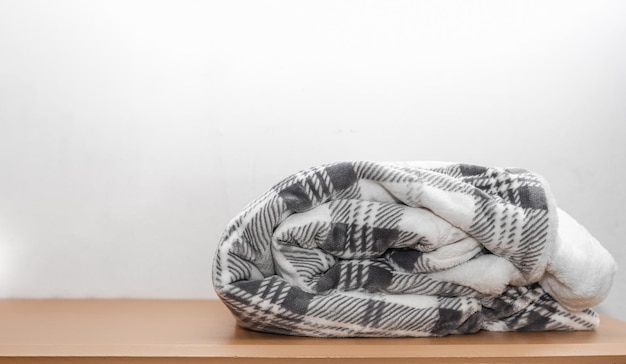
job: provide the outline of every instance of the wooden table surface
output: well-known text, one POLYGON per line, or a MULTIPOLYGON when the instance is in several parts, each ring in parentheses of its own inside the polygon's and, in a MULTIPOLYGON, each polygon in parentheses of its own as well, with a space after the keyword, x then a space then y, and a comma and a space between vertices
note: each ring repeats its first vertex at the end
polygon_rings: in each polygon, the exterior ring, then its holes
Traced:
POLYGON ((626 363, 626 323, 603 315, 600 329, 591 332, 500 333, 486 332, 470 335, 460 335, 441 338, 394 338, 326 339, 284 336, 252 332, 238 327, 229 312, 218 300, 124 300, 0 300, 0 363, 114 363, 292 363, 296 362, 319 363, 325 362, 378 363, 391 360, 395 363, 529 362, 572 363, 626 363))

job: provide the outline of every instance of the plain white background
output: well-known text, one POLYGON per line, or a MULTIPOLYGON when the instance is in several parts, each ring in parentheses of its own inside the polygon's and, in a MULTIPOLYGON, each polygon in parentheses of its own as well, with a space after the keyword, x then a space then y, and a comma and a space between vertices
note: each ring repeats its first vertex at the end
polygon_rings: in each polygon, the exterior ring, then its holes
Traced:
MULTIPOLYGON (((560 206, 588 228, 622 264, 626 261, 625 228, 626 102, 626 2, 616 1, 164 1, 0 1, 0 297, 130 297, 197 298, 216 297, 209 281, 213 254, 225 224, 245 205, 288 174, 313 165, 342 160, 452 160, 492 166, 519 166, 539 172, 549 180, 560 206)), ((612 293, 599 310, 624 319, 626 274, 619 271, 612 293)))

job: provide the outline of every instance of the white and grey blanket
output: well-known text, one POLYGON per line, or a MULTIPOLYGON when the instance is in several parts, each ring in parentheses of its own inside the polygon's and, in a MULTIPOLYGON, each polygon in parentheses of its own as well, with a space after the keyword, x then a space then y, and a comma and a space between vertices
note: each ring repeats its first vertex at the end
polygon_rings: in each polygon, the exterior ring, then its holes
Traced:
POLYGON ((472 165, 433 162, 390 163, 368 162, 343 162, 304 170, 285 179, 246 207, 227 227, 217 249, 213 270, 213 280, 216 292, 243 327, 263 332, 322 337, 349 337, 438 336, 476 332, 482 329, 496 331, 584 330, 597 328, 599 317, 591 308, 606 297, 617 266, 610 254, 582 227, 557 207, 546 182, 539 176, 523 169, 490 168, 472 165))

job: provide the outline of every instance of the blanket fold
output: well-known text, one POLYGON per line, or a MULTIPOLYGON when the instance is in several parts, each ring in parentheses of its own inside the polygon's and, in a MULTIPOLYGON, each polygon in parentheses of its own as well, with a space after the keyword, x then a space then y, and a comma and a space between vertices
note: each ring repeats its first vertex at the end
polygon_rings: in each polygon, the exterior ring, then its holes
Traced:
POLYGON ((481 331, 587 330, 598 326, 598 317, 591 308, 607 296, 617 266, 610 254, 583 228, 557 207, 547 183, 539 176, 523 169, 491 168, 466 164, 429 162, 387 163, 359 161, 338 163, 311 168, 288 177, 251 203, 229 223, 218 246, 213 267, 213 282, 217 293, 243 327, 255 330, 283 334, 327 337, 372 336, 439 336, 481 331))

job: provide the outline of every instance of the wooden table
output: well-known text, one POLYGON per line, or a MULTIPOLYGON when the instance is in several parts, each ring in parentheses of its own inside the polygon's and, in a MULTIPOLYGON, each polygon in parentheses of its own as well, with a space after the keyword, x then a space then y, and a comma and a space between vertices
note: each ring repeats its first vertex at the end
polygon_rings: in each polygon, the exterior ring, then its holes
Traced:
POLYGON ((602 317, 601 327, 595 332, 495 333, 488 332, 440 338, 347 339, 326 339, 295 337, 258 333, 239 328, 228 311, 219 301, 203 300, 0 300, 0 363, 219 363, 292 363, 296 362, 319 363, 379 363, 391 360, 395 363, 459 363, 463 362, 486 363, 534 362, 567 363, 626 363, 626 323, 606 316, 602 317))

